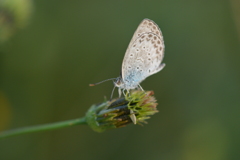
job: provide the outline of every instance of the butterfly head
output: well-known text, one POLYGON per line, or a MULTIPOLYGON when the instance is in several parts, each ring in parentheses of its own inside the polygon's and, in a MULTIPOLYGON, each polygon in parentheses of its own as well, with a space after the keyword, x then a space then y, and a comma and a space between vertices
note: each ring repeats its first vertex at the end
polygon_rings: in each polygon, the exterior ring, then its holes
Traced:
POLYGON ((117 77, 114 81, 114 85, 117 87, 121 88, 123 85, 124 84, 121 76, 119 77, 117 77))

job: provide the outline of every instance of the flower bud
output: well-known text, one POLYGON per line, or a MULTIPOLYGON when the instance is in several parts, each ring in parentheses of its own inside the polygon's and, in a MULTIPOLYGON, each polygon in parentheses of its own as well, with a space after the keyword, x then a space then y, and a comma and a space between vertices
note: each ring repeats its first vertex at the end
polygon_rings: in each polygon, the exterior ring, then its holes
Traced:
POLYGON ((150 118, 150 115, 152 115, 158 112, 157 107, 156 109, 157 104, 155 99, 152 95, 154 94, 153 91, 145 91, 135 90, 125 95, 127 96, 123 97, 125 98, 120 98, 114 99, 110 101, 107 101, 97 105, 93 105, 86 114, 86 120, 88 124, 93 130, 98 132, 102 132, 109 129, 118 128, 126 126, 128 124, 134 123, 135 124, 140 124, 147 123, 146 120, 150 118))

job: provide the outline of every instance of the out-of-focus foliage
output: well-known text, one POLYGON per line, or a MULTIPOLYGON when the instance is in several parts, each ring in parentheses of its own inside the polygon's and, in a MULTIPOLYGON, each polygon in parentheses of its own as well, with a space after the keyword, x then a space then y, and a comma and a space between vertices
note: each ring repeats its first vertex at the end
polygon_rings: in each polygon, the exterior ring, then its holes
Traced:
POLYGON ((26 24, 28 24, 32 11, 32 0, 0 0, 0 43, 5 41, 11 37, 17 30, 22 28, 26 26, 26 24))
MULTIPOLYGON (((113 88, 113 84, 109 82, 90 88, 87 84, 119 76, 123 56, 133 33, 142 19, 147 18, 154 20, 162 30, 166 47, 164 62, 166 66, 161 72, 147 78, 141 85, 145 90, 153 90, 157 100, 159 113, 153 116, 144 127, 133 125, 99 134, 84 126, 77 126, 61 130, 9 138, 0 142, 0 159, 38 160, 81 159, 93 160, 98 159, 134 159, 143 160, 147 159, 188 160, 239 160, 240 134, 239 120, 240 107, 240 71, 240 33, 239 16, 240 6, 239 1, 218 0, 202 1, 197 0, 185 1, 152 1, 131 1, 127 0, 119 1, 82 1, 76 0, 70 1, 34 0, 34 12, 22 10, 32 14, 25 17, 31 17, 28 25, 7 37, 0 47, 0 121, 1 129, 10 129, 32 125, 47 123, 82 117, 91 105, 102 101, 105 96, 109 97, 113 88)), ((25 4, 15 0, 15 6, 30 7, 25 4)), ((22 17, 22 11, 10 10, 18 17, 22 17)), ((6 22, 1 15, 0 22, 1 26, 6 22)), ((1 29, 1 35, 9 34, 1 29)), ((13 26, 22 26, 15 22, 13 26)))
POLYGON ((7 127, 10 123, 11 115, 11 107, 7 99, 6 95, 4 95, 4 94, 0 92, 0 131, 1 131, 7 128, 7 127))

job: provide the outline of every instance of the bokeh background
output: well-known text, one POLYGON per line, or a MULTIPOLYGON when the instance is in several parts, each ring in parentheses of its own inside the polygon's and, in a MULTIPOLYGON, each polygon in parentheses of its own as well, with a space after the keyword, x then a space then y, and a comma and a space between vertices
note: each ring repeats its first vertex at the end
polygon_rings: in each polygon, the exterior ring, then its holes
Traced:
POLYGON ((166 66, 161 72, 148 78, 141 85, 146 90, 153 90, 158 101, 158 113, 148 120, 149 124, 143 126, 133 125, 101 133, 96 133, 86 126, 77 126, 59 130, 23 135, 6 139, 0 141, 0 160, 11 160, 64 160, 68 159, 75 160, 83 159, 90 160, 101 159, 110 160, 134 159, 143 160, 147 159, 158 160, 238 160, 240 156, 240 71, 240 0, 156 0, 90 1, 74 0, 70 1, 36 0, 1 0, 0 15, 0 125, 0 131, 27 126, 67 120, 82 117, 91 105, 103 101, 104 96, 110 97, 113 85, 110 81, 95 87, 89 87, 87 84, 118 76, 124 55, 129 42, 135 30, 142 19, 147 18, 154 20, 160 27, 163 33, 166 47, 164 62, 166 66))

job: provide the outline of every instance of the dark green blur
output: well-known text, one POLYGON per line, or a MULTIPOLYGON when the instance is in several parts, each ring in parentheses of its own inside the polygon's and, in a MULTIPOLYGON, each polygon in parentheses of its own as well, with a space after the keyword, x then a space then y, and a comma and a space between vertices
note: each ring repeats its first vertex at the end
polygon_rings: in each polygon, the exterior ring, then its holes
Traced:
MULTIPOLYGON (((166 47, 164 62, 166 66, 162 71, 146 79, 141 85, 146 90, 153 90, 158 104, 157 109, 160 111, 149 119, 147 124, 142 127, 138 125, 130 125, 126 127, 105 132, 100 134, 92 131, 88 126, 77 126, 55 131, 37 133, 14 137, 0 141, 0 160, 94 160, 98 159, 113 160, 131 159, 136 160, 238 160, 240 156, 240 129, 239 125, 240 121, 240 2, 236 0, 211 0, 207 1, 193 0, 158 0, 88 1, 74 0, 70 1, 36 0, 21 0, 16 9, 21 6, 19 13, 11 9, 9 13, 15 13, 9 22, 0 15, 0 33, 4 33, 5 37, 0 42, 0 131, 22 127, 68 120, 82 117, 92 104, 102 102, 105 95, 109 100, 113 86, 111 81, 90 88, 88 83, 95 83, 110 78, 118 77, 125 52, 132 35, 140 22, 145 18, 151 19, 157 23, 162 31, 166 47), (4 23, 16 25, 14 29, 8 33, 2 30, 4 23), (20 17, 25 14, 25 19, 18 21, 20 17)), ((114 97, 119 96, 116 90, 114 97)))

